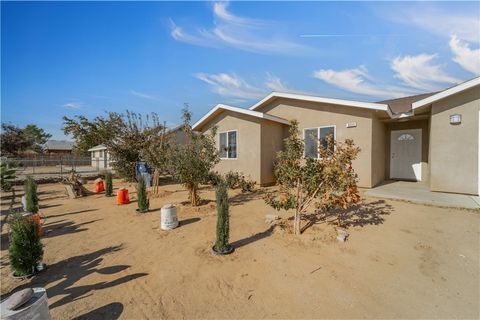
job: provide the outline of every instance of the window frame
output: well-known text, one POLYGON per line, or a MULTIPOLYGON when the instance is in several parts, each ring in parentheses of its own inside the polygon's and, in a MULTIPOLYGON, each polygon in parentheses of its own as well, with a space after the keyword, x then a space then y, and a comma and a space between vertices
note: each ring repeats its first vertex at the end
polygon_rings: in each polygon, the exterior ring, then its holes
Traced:
POLYGON ((238 130, 236 129, 232 129, 234 130, 229 130, 218 132, 218 149, 220 153, 220 135, 225 132, 226 136, 227 152, 227 157, 219 157, 221 161, 222 160, 237 160, 238 158, 238 130), (230 141, 229 134, 231 132, 235 132, 236 152, 236 157, 234 158, 228 157, 228 149, 230 145, 230 141))
POLYGON ((318 146, 319 148, 321 138, 320 133, 320 129, 325 128, 329 128, 333 127, 334 135, 333 139, 336 141, 336 125, 326 125, 322 126, 314 127, 303 128, 303 135, 304 145, 303 158, 307 159, 306 152, 306 142, 305 144, 306 138, 306 131, 309 130, 317 129, 317 137, 318 135, 317 144, 317 157, 312 159, 317 159, 317 160, 321 159, 320 154, 318 151, 318 146))

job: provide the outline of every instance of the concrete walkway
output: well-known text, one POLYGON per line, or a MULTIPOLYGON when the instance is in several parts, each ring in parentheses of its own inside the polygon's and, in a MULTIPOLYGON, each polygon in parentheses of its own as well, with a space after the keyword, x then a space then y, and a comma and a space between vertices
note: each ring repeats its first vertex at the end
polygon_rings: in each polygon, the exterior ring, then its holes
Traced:
POLYGON ((382 198, 407 201, 415 203, 444 207, 448 207, 472 209, 480 209, 480 196, 475 196, 449 193, 435 192, 430 191, 427 185, 420 182, 394 181, 387 181, 379 186, 368 190, 364 193, 368 197, 382 198))

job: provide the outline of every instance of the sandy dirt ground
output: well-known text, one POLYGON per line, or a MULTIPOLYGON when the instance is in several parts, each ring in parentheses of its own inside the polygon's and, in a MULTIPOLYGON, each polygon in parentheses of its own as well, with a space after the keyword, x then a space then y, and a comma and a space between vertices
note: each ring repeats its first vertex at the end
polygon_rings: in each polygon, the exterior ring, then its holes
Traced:
MULTIPOLYGON (((335 241, 334 218, 319 219, 298 238, 282 225, 290 223, 287 214, 280 213, 283 219, 275 226, 265 224, 265 214, 276 212, 263 203, 262 197, 263 189, 251 194, 242 194, 236 190, 231 191, 231 241, 236 249, 232 255, 221 257, 213 256, 210 251, 215 237, 216 216, 213 189, 205 187, 201 190, 201 197, 207 200, 201 207, 191 208, 186 204, 187 194, 179 184, 162 185, 160 197, 151 199, 151 211, 146 214, 135 213, 136 203, 117 207, 114 198, 96 195, 74 200, 67 199, 60 184, 40 185, 41 214, 45 214, 44 261, 49 267, 30 280, 17 281, 9 277, 7 225, 2 225, 1 240, 1 288, 2 298, 26 286, 41 286, 47 289, 51 314, 54 319, 269 318, 479 318, 479 291, 480 213, 472 211, 438 208, 394 201, 368 199, 348 213, 346 221, 350 235, 346 243, 335 241), (178 205, 180 228, 163 232, 159 227, 159 210, 166 202, 178 205)), ((2 209, 8 205, 8 195, 3 194, 2 209)), ((134 186, 129 186, 131 196, 135 198, 134 186)), ((127 185, 116 180, 115 187, 127 185)), ((2 211, 2 222, 6 213, 2 211)))

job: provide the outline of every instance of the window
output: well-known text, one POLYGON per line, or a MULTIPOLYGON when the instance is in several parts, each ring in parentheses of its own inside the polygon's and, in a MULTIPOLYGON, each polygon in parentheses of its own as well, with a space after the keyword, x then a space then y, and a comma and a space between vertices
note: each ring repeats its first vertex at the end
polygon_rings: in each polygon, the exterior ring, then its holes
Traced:
MULTIPOLYGON (((335 126, 326 126, 324 127, 312 128, 304 129, 305 151, 305 157, 315 158, 319 158, 319 151, 318 153, 319 146, 326 150, 327 146, 327 137, 332 134, 334 139, 336 139, 335 126)), ((329 147, 331 148, 330 152, 334 152, 333 151, 334 146, 332 145, 329 147)))
POLYGON ((224 132, 219 133, 219 150, 220 158, 223 159, 236 159, 237 157, 237 132, 235 129, 234 131, 230 131, 224 132))
POLYGON ((414 137, 410 134, 403 134, 398 137, 398 141, 401 141, 414 140, 414 137))

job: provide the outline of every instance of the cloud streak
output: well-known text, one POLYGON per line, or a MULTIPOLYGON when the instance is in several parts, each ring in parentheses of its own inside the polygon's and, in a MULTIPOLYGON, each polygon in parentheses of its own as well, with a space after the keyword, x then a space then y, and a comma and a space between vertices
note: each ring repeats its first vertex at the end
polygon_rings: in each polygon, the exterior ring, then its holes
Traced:
POLYGON ((170 18, 170 34, 175 40, 193 45, 216 48, 228 47, 250 52, 267 54, 269 53, 299 55, 311 54, 316 51, 312 48, 301 44, 291 40, 287 40, 275 33, 276 28, 272 28, 271 23, 266 21, 252 19, 235 15, 229 11, 227 2, 213 3, 213 13, 214 19, 212 28, 198 28, 193 31, 186 32, 183 27, 178 25, 170 18))
POLYGON ((464 69, 476 75, 480 75, 480 48, 476 49, 471 49, 470 44, 466 42, 461 40, 455 35, 453 35, 450 40, 449 45, 452 52, 454 54, 453 61, 460 65, 464 69))
POLYGON ((130 93, 134 96, 146 99, 151 100, 159 101, 160 99, 157 97, 146 93, 140 92, 133 90, 131 90, 130 93))
POLYGON ((80 109, 82 107, 82 103, 80 102, 68 102, 63 105, 64 108, 74 110, 80 109))

